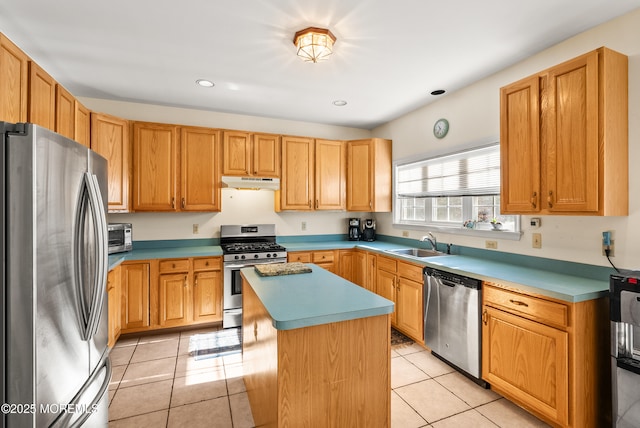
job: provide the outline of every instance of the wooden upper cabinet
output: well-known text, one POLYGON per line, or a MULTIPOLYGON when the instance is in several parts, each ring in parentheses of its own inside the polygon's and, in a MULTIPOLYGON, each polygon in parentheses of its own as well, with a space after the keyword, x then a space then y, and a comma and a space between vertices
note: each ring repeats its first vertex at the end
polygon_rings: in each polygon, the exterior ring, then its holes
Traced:
POLYGON ((501 89, 501 143, 500 147, 501 165, 501 206, 503 212, 519 212, 523 213, 539 211, 541 198, 540 167, 541 144, 540 137, 540 92, 539 79, 537 75, 522 80, 507 87, 501 89), (518 177, 515 180, 509 177, 518 177))
POLYGON ((29 68, 28 115, 27 120, 32 123, 36 124, 51 130, 55 132, 55 114, 56 92, 56 83, 54 79, 33 61, 29 61, 29 68))
POLYGON ((284 136, 282 139, 282 174, 280 196, 280 205, 278 208, 284 210, 301 210, 308 211, 313 210, 314 190, 314 142, 313 138, 284 136))
POLYGON ((503 214, 545 214, 628 215, 628 60, 626 56, 605 48, 601 48, 519 81, 501 88, 501 205, 503 214))
POLYGON ((280 177, 281 144, 279 135, 265 134, 253 134, 253 175, 260 177, 280 177))
POLYGON ((346 206, 346 147, 344 141, 336 141, 315 139, 315 204, 314 206, 316 210, 344 210, 346 206))
POLYGON ((375 138, 363 140, 347 141, 347 211, 380 212, 391 212, 392 198, 392 144, 390 140, 375 138))
POLYGON ((177 191, 177 180, 178 127, 174 125, 140 122, 133 122, 133 210, 138 211, 174 211, 178 210, 177 191))
POLYGON ((75 131, 74 129, 75 140, 79 143, 89 148, 91 144, 91 123, 90 110, 87 108, 77 100, 75 100, 75 131))
POLYGON ((131 155, 129 137, 129 122, 124 119, 100 113, 91 113, 91 149, 107 159, 108 163, 108 208, 109 212, 129 211, 129 187, 130 163, 131 155))
POLYGON ((27 115, 28 97, 27 99, 29 68, 28 69, 29 60, 27 55, 8 39, 4 35, 0 33, 0 120, 14 123, 27 121, 27 115))
POLYGON ((225 131, 223 139, 223 175, 244 176, 249 176, 251 173, 251 133, 234 131, 225 131))
POLYGON ((241 176, 276 177, 280 177, 280 136, 268 134, 252 134, 247 132, 235 131, 225 131, 223 138, 223 160, 222 175, 241 176))
POLYGON ((214 129, 190 127, 181 127, 181 186, 180 209, 184 211, 220 211, 220 188, 218 184, 220 180, 220 169, 219 144, 220 132, 214 129))
POLYGON ((55 84, 56 95, 55 112, 55 132, 71 139, 75 139, 75 111, 76 113, 75 99, 72 94, 59 84, 55 84))

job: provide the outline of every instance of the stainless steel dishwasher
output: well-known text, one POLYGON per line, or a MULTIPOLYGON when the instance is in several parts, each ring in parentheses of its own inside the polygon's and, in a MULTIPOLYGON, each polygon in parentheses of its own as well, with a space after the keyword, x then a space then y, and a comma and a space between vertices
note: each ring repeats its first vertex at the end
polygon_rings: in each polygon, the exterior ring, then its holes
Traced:
POLYGON ((480 280, 436 269, 425 267, 423 271, 424 279, 424 303, 425 343, 431 350, 433 354, 451 365, 481 385, 487 387, 487 383, 481 380, 481 326, 480 322, 482 281, 480 280))

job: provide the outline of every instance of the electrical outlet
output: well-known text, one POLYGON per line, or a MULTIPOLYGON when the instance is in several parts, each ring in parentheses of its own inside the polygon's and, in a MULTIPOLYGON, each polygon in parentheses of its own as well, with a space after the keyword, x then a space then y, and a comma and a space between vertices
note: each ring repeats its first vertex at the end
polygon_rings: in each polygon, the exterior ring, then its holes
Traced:
POLYGON ((610 231, 606 231, 602 233, 602 254, 603 256, 607 256, 607 254, 606 250, 608 250, 608 256, 613 258, 614 254, 614 241, 612 238, 612 232, 610 231))
POLYGON ((402 231, 402 236, 405 237, 409 237, 409 232, 407 231, 402 231))
POLYGON ((485 247, 489 249, 496 249, 498 248, 498 244, 497 241, 490 240, 486 240, 485 243, 485 247))
POLYGON ((302 231, 306 231, 307 229, 307 224, 304 220, 302 223, 301 221, 301 229, 302 231))
POLYGON ((542 248, 542 240, 541 233, 533 233, 532 236, 532 247, 535 248, 539 249, 542 248))
POLYGON ((193 224, 193 234, 199 234, 199 225, 197 224, 193 224))

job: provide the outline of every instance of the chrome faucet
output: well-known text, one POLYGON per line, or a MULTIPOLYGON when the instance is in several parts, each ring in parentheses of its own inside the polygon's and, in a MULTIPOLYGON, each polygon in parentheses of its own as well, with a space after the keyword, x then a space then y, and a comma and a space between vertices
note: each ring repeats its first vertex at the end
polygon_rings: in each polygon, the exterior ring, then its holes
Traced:
POLYGON ((428 234, 422 237, 420 240, 422 242, 428 241, 431 245, 433 250, 436 251, 437 251, 437 240, 435 236, 430 232, 428 232, 428 234))

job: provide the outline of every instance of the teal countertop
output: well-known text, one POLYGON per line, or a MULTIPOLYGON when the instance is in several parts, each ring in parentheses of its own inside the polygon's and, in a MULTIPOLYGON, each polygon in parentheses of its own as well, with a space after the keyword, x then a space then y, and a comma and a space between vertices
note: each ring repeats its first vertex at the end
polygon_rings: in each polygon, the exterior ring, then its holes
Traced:
POLYGON ((312 269, 311 273, 275 276, 259 276, 253 267, 243 268, 241 272, 243 276, 250 284, 272 318, 273 326, 279 330, 286 330, 387 314, 394 312, 394 303, 313 264, 306 264, 312 269))
MULTIPOLYGON (((426 248, 426 244, 413 240, 398 238, 390 240, 379 240, 371 242, 342 240, 338 239, 302 242, 298 240, 290 242, 284 237, 277 242, 286 247, 288 252, 362 248, 379 254, 487 281, 492 281, 521 289, 525 291, 569 302, 579 302, 607 296, 609 291, 608 275, 614 271, 602 267, 484 250, 454 246, 453 255, 437 256, 419 260, 411 257, 389 253, 388 250, 403 248, 420 247, 426 248)), ((127 253, 114 254, 109 257, 109 270, 124 261, 137 260, 215 256, 222 256, 222 248, 218 245, 177 245, 155 248, 147 246, 127 253)))

